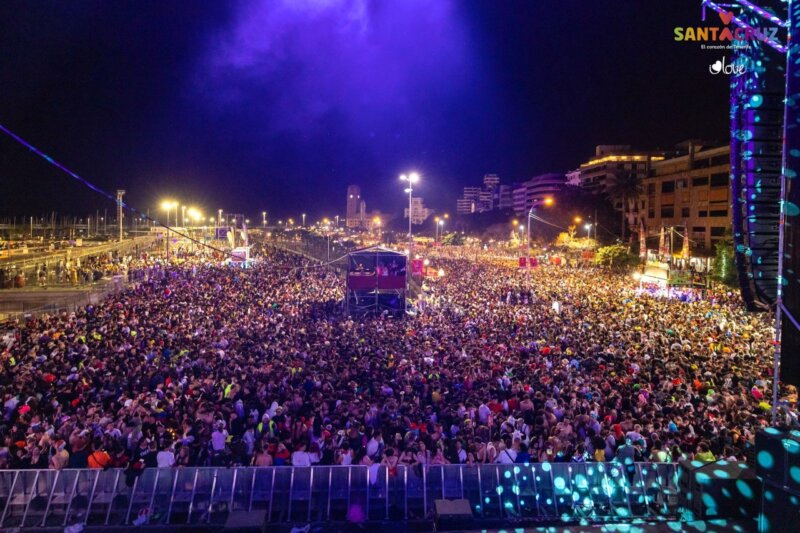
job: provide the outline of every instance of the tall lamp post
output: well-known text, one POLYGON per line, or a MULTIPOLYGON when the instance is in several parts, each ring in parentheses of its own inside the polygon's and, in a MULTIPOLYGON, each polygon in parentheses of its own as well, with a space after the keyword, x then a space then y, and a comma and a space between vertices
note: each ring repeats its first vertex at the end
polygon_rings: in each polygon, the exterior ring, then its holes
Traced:
POLYGON ((377 233, 378 243, 380 243, 382 235, 381 234, 381 222, 382 224, 381 218, 377 216, 373 218, 373 224, 376 229, 377 229, 377 233))
POLYGON ((306 215, 305 213, 302 213, 302 226, 304 229, 305 225, 306 215))
POLYGON ((167 212, 167 221, 166 225, 167 229, 166 234, 166 257, 168 261, 170 254, 170 250, 169 246, 170 234, 169 217, 171 209, 174 207, 176 208, 176 225, 177 223, 177 211, 178 203, 173 201, 162 201, 161 208, 167 212))
POLYGON ((412 208, 413 188, 413 184, 417 183, 420 178, 419 174, 415 172, 411 172, 409 175, 403 174, 399 177, 401 181, 406 181, 408 185, 404 192, 408 193, 409 197, 409 206, 408 210, 409 226, 409 231, 408 235, 409 243, 409 258, 411 257, 413 246, 412 221, 412 208))
POLYGON ((542 204, 548 207, 552 206, 554 203, 553 197, 547 197, 538 203, 534 202, 528 213, 528 217, 526 247, 526 290, 530 291, 530 242, 532 221, 534 218, 535 209, 537 206, 542 204))
POLYGON ((266 217, 267 213, 266 211, 262 211, 262 226, 265 227, 266 225, 266 217))

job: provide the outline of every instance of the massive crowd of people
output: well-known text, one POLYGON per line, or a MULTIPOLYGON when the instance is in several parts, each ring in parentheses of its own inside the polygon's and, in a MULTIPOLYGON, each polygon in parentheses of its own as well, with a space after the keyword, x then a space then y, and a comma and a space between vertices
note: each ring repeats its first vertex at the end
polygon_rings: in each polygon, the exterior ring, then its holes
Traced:
POLYGON ((525 276, 510 264, 462 258, 434 260, 448 274, 425 283, 415 317, 349 317, 341 314, 342 286, 336 274, 301 257, 272 248, 262 248, 260 261, 249 270, 189 259, 175 264, 148 260, 129 270, 132 288, 79 311, 5 324, 0 354, 3 419, 0 428, 0 468, 125 468, 134 475, 143 468, 218 465, 386 464, 390 467, 447 464, 609 461, 676 461, 682 458, 745 460, 753 445, 755 432, 768 423, 773 346, 769 317, 745 312, 735 296, 723 293, 690 303, 639 292, 631 278, 593 269, 542 265, 525 276))

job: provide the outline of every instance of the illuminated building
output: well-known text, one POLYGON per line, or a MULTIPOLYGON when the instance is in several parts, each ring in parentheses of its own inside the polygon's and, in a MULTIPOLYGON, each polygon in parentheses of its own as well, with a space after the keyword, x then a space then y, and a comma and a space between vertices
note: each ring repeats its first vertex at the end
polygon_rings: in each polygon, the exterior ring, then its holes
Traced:
POLYGON ((347 189, 346 216, 346 226, 349 228, 358 228, 361 224, 361 194, 360 187, 356 185, 350 185, 347 189))

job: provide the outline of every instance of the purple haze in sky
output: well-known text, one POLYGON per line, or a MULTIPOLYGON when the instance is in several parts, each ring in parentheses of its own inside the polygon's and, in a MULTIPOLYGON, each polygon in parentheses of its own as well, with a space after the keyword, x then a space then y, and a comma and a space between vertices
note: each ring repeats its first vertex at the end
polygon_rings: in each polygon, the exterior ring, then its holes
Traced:
MULTIPOLYGON (((360 170, 367 160, 368 175, 351 175, 351 180, 369 188, 372 181, 394 175, 408 165, 421 165, 420 170, 438 175, 441 187, 447 180, 448 153, 435 162, 425 148, 435 139, 469 116, 457 103, 472 98, 480 77, 478 64, 471 49, 467 28, 458 11, 458 3, 447 0, 372 1, 368 0, 257 0, 242 4, 232 18, 232 22, 213 34, 193 80, 195 93, 206 111, 223 125, 235 118, 237 130, 226 133, 241 139, 242 143, 252 144, 256 157, 266 156, 266 174, 282 165, 281 158, 312 151, 315 160, 307 163, 308 178, 335 177, 341 180, 356 161, 360 170)), ((372 190, 372 200, 383 191, 372 190)), ((394 188, 384 186, 388 195, 394 188)))

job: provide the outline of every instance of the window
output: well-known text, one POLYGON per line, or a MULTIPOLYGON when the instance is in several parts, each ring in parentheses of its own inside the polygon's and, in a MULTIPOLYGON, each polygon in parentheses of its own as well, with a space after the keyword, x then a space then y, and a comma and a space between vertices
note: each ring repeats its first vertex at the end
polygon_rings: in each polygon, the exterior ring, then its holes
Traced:
POLYGON ((704 218, 708 216, 708 211, 706 210, 701 210, 698 212, 698 216, 702 218, 704 218))
POLYGON ((655 183, 648 183, 647 188, 647 194, 651 196, 654 196, 656 191, 655 183))
POLYGON ((730 156, 728 155, 719 155, 721 156, 716 156, 712 158, 711 157, 710 164, 713 166, 729 164, 730 162, 730 156))
POLYGON ((710 212, 710 216, 715 217, 727 217, 727 209, 723 209, 725 210, 711 210, 710 212))
POLYGON ((648 218, 652 219, 655 218, 655 211, 654 207, 649 207, 648 210, 648 218))
POLYGON ((670 193, 674 192, 675 188, 675 182, 673 181, 664 181, 661 185, 661 192, 664 193, 670 193))
POLYGON ((661 209, 661 217, 664 218, 670 218, 674 217, 674 206, 662 206, 661 209))
POLYGON ((726 229, 725 227, 711 227, 711 232, 710 232, 712 237, 724 237, 726 229))
POLYGON ((710 183, 711 187, 717 187, 728 186, 729 182, 729 173, 715 173, 710 176, 710 183))
POLYGON ((706 229, 705 227, 699 227, 695 226, 697 227, 692 227, 692 231, 695 233, 705 233, 706 229))
POLYGON ((688 218, 690 215, 690 208, 688 207, 682 207, 681 210, 681 217, 686 218, 688 218))
POLYGON ((696 177, 698 178, 693 178, 692 183, 694 187, 702 186, 706 186, 709 182, 709 178, 707 177, 696 177))

